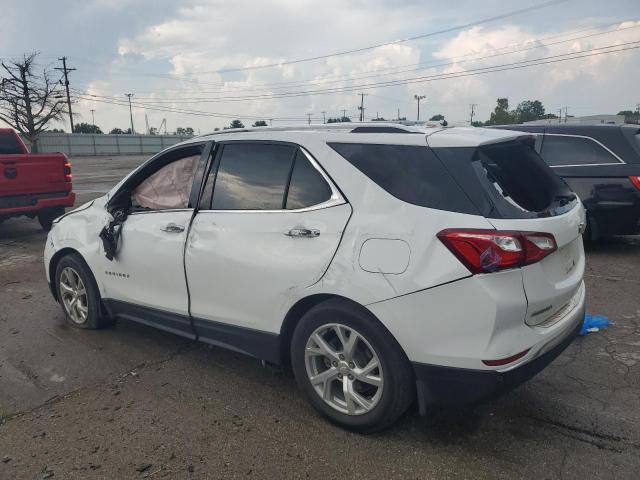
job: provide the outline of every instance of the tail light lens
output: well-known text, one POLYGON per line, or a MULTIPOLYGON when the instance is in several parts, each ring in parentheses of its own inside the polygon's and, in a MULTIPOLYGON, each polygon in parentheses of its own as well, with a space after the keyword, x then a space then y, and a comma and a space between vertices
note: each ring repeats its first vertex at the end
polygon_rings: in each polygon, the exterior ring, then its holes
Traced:
POLYGON ((632 183, 636 188, 640 190, 640 176, 630 176, 629 178, 632 183))
POLYGON ((473 273, 489 273, 501 270, 516 268, 535 263, 557 250, 557 244, 552 234, 540 232, 506 231, 475 229, 447 229, 440 232, 437 236, 450 251, 473 273))
POLYGON ((64 181, 67 182, 72 182, 71 163, 69 160, 65 160, 63 167, 64 181))

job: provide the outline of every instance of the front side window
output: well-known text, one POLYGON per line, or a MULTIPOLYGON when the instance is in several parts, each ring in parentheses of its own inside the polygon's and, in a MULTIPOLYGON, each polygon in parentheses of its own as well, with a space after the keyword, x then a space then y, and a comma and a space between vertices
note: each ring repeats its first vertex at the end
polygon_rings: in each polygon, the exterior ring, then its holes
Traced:
POLYGON ((619 160, 600 144, 589 138, 584 137, 566 136, 546 134, 543 141, 541 155, 546 163, 551 166, 584 165, 619 163, 619 160))
POLYGON ((224 145, 214 186, 211 208, 215 210, 278 210, 284 208, 285 193, 296 150, 293 146, 277 144, 240 143, 224 145))
POLYGON ((188 208, 190 195, 196 170, 201 156, 201 146, 187 148, 183 151, 171 152, 167 154, 173 159, 140 182, 133 190, 131 194, 131 206, 133 210, 150 210, 181 209, 188 208))

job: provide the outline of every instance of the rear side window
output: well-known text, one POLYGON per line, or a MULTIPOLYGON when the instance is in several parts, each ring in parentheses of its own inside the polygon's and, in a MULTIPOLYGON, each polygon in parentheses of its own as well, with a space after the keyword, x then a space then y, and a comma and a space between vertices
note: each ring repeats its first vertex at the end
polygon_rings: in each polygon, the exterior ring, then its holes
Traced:
POLYGON ((328 143, 333 149, 378 185, 396 198, 415 205, 456 212, 478 214, 478 211, 450 175, 439 160, 427 146, 372 144, 328 143))
POLYGON ((298 150, 296 154, 295 161, 288 190, 286 204, 286 209, 300 209, 320 204, 329 200, 332 194, 331 189, 318 170, 311 164, 302 151, 298 150))
POLYGON ((545 162, 551 166, 584 165, 619 163, 619 160, 601 145, 590 138, 585 137, 565 136, 546 134, 543 141, 541 154, 545 162))
POLYGON ((18 141, 15 136, 11 133, 0 133, 0 154, 23 154, 22 149, 18 141))
POLYGON ((224 145, 213 191, 213 196, 211 208, 215 210, 278 210, 283 208, 286 188, 291 170, 293 160, 296 149, 292 146, 273 144, 245 143, 224 145))

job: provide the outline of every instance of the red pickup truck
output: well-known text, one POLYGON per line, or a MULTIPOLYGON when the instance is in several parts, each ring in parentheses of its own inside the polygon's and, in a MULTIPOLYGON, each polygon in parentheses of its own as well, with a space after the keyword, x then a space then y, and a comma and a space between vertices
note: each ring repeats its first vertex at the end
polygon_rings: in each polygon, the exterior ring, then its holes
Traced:
POLYGON ((23 215, 33 218, 37 217, 41 225, 45 230, 49 230, 54 219, 63 214, 66 207, 74 206, 75 195, 72 191, 72 182, 71 165, 67 157, 62 153, 33 154, 29 152, 21 138, 14 130, 7 128, 0 128, 0 222, 8 218, 23 215))

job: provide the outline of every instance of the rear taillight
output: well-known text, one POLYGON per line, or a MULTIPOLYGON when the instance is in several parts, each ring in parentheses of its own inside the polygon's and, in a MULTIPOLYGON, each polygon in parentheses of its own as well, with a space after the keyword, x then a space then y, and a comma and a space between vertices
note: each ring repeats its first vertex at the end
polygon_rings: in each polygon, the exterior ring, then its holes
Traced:
POLYGON ((440 232, 437 236, 450 251, 473 273, 488 273, 512 268, 516 268, 535 263, 557 250, 557 244, 552 234, 538 232, 485 230, 481 229, 447 229, 440 232))
POLYGON ((64 181, 67 182, 72 182, 71 163, 69 160, 65 160, 63 167, 64 181))
POLYGON ((630 176, 629 178, 632 183, 636 188, 640 190, 640 176, 630 176))

